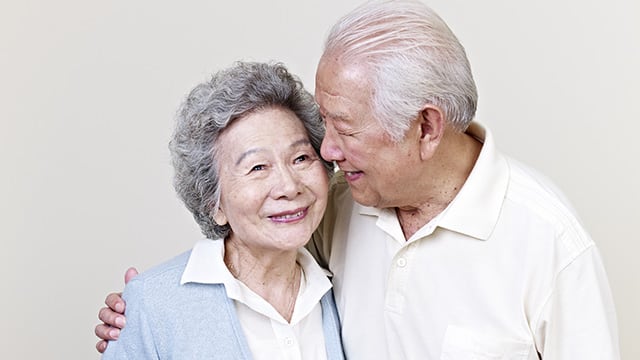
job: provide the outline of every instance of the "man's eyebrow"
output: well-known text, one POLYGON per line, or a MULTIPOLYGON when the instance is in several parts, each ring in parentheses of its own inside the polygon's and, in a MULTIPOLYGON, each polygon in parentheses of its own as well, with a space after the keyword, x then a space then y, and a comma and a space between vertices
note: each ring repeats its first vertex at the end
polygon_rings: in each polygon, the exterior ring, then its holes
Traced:
POLYGON ((320 111, 322 117, 325 118, 329 118, 341 121, 346 121, 348 120, 348 116, 346 114, 340 113, 335 113, 324 111, 320 111))

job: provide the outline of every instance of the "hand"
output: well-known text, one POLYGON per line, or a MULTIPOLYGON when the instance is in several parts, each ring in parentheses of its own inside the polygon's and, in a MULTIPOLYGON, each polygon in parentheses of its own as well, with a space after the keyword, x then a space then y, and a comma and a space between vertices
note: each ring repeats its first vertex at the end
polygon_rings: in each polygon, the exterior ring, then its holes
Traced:
MULTIPOLYGON (((106 349, 109 340, 118 340, 120 329, 124 328, 126 321, 124 314, 125 308, 125 302, 121 297, 121 293, 110 293, 106 298, 105 303, 107 306, 99 310, 98 318, 104 323, 95 326, 95 333, 101 340, 95 345, 98 352, 103 353, 106 349)), ((126 271, 124 279, 126 284, 139 273, 135 268, 131 267, 126 271)))

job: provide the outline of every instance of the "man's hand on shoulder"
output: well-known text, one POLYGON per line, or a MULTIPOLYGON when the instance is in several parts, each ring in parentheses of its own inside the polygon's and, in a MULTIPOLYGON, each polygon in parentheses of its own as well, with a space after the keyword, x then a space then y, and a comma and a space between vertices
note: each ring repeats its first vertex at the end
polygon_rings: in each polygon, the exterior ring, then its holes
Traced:
MULTIPOLYGON (((95 335, 101 339, 96 345, 97 352, 103 353, 107 347, 108 341, 118 339, 120 331, 126 325, 126 319, 124 315, 126 305, 120 294, 122 293, 109 293, 105 300, 106 307, 104 307, 99 310, 98 317, 103 323, 99 324, 95 327, 95 335)), ((131 266, 125 273, 125 285, 134 277, 138 274, 137 270, 131 266)))

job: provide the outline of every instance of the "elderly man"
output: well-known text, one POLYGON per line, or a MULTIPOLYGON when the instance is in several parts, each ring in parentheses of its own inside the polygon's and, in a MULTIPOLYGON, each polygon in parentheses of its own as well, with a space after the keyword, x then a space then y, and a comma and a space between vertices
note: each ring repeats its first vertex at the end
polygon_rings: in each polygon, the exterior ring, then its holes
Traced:
MULTIPOLYGON (((473 120, 477 102, 476 89, 464 49, 447 25, 431 10, 419 2, 397 1, 365 4, 340 19, 329 35, 317 71, 315 95, 327 128, 320 153, 341 168, 332 181, 328 211, 309 248, 320 263, 331 270, 346 354, 350 359, 619 359, 615 311, 606 276, 597 248, 560 192, 542 175, 497 151, 489 130, 473 120)), ((100 319, 110 324, 122 316, 103 308, 100 319)), ((95 332, 102 338, 111 339, 109 325, 99 325, 95 332)), ((106 302, 113 308, 123 308, 122 300, 112 294, 106 302)))

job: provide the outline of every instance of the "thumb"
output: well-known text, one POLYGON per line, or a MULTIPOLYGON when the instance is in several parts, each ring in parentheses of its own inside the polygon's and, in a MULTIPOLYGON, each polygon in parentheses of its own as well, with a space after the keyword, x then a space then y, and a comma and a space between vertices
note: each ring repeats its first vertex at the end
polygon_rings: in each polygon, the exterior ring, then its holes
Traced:
POLYGON ((138 271, 133 267, 131 267, 126 271, 125 275, 124 280, 125 278, 125 284, 127 284, 131 279, 137 275, 138 275, 138 271))

